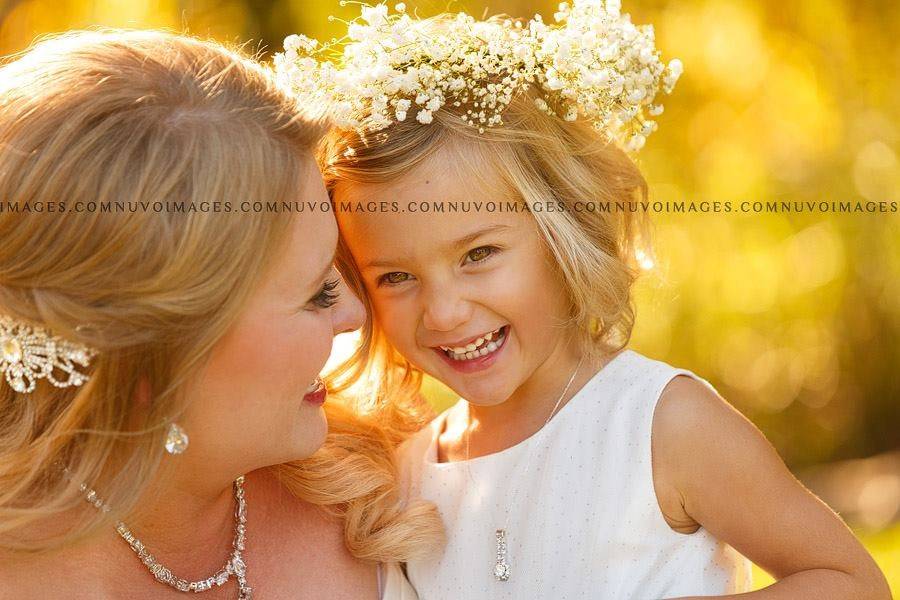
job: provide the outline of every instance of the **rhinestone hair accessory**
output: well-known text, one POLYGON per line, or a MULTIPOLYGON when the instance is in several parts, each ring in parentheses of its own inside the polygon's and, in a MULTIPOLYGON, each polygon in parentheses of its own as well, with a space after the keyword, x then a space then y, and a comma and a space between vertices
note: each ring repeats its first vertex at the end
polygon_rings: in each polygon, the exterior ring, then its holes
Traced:
POLYGON ((658 125, 652 118, 662 113, 663 106, 655 100, 660 90, 670 94, 684 67, 679 59, 661 63, 652 25, 634 26, 628 14, 621 14, 621 0, 577 0, 559 5, 554 24, 546 24, 539 14, 527 22, 499 17, 479 21, 464 12, 428 19, 408 15, 404 3, 397 4, 392 14, 386 4, 360 4, 362 15, 349 22, 346 37, 321 46, 317 40, 296 34, 286 37, 283 51, 274 57, 278 81, 307 106, 326 105, 337 126, 365 133, 377 132, 410 117, 425 125, 433 121, 434 113, 443 108, 480 130, 503 123, 502 113, 516 95, 533 87, 538 92, 533 99, 539 110, 569 121, 583 119, 631 152, 639 150, 658 125))
POLYGON ((88 368, 91 359, 96 355, 96 351, 84 345, 71 342, 50 334, 43 328, 30 326, 5 315, 0 315, 0 373, 13 390, 20 393, 31 393, 35 388, 38 380, 45 379, 55 386, 61 388, 81 385, 88 380, 88 376, 78 371, 77 366, 88 368))

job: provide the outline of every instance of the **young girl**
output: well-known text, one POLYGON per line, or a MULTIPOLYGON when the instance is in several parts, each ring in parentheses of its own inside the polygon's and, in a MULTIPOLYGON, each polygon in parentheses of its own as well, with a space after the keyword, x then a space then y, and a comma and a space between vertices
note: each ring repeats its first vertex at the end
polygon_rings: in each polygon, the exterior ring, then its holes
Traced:
POLYGON ((652 102, 658 88, 670 90, 680 70, 676 62, 664 68, 652 46, 652 31, 635 28, 612 2, 576 2, 573 8, 560 5, 559 26, 447 16, 425 21, 389 14, 384 6, 363 8, 363 22, 353 22, 342 65, 314 64, 315 42, 293 37, 278 60, 282 75, 297 91, 323 85, 345 127, 332 133, 320 156, 346 245, 358 269, 355 284, 365 291, 375 325, 364 336, 364 350, 384 386, 416 388, 422 370, 451 387, 462 398, 400 449, 410 495, 436 501, 448 528, 448 544, 440 557, 408 562, 409 579, 424 600, 565 598, 648 599, 737 594, 750 590, 750 558, 779 580, 753 598, 890 598, 885 580, 870 557, 836 515, 794 479, 762 434, 697 374, 644 356, 627 347, 634 320, 630 291, 636 275, 635 255, 646 246, 647 224, 641 214, 614 205, 647 195, 645 179, 621 146, 637 151, 655 125, 644 117, 662 110, 652 102))

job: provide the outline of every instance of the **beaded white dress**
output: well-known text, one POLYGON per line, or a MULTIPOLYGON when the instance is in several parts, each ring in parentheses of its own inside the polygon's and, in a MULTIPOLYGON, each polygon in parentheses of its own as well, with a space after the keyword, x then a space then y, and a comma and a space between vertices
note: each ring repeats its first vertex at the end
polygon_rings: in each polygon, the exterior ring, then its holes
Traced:
MULTIPOLYGON (((628 349, 614 356, 541 430, 519 444, 499 452, 465 461, 437 463, 437 439, 448 413, 444 413, 400 447, 401 471, 407 496, 422 497, 437 503, 447 528, 448 542, 440 556, 407 564, 409 579, 421 600, 554 599, 652 600, 682 596, 734 594, 750 590, 751 581, 750 561, 702 528, 690 535, 672 531, 660 511, 652 480, 650 436, 653 412, 663 388, 676 375, 685 374, 713 386, 690 371, 676 368, 628 349), (493 574, 497 551, 495 529, 507 528, 509 581, 498 581, 493 574)), ((464 400, 447 410, 465 410, 464 400)))

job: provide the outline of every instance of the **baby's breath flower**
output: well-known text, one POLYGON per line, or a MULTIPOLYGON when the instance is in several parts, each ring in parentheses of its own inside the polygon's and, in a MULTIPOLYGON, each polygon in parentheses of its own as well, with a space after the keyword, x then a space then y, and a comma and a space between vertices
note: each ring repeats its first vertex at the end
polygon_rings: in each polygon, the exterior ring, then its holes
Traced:
POLYGON ((684 68, 677 58, 663 65, 656 50, 652 26, 635 26, 628 15, 621 15, 621 0, 574 0, 560 3, 551 26, 537 14, 529 22, 496 18, 480 21, 463 12, 439 21, 411 17, 404 2, 396 3, 393 15, 386 4, 361 5, 361 15, 348 24, 349 42, 340 47, 336 41, 320 47, 317 41, 301 35, 289 35, 274 60, 279 82, 306 102, 326 104, 339 126, 377 132, 405 118, 415 103, 417 122, 429 125, 438 110, 454 110, 462 120, 479 130, 502 124, 502 114, 514 97, 532 87, 540 94, 534 100, 537 109, 571 122, 581 117, 631 151, 638 151, 658 125, 647 118, 661 115, 663 106, 654 100, 659 92, 671 93, 684 68))

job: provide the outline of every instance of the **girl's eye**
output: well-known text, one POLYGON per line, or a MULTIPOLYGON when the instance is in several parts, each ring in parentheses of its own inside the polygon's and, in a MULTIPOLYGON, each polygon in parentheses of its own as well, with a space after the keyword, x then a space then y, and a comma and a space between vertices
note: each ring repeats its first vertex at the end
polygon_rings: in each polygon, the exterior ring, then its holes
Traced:
POLYGON ((378 278, 379 285, 396 285, 409 280, 410 276, 408 273, 402 272, 391 272, 383 275, 378 278))
POLYGON ((324 309, 330 308, 336 304, 340 295, 337 289, 340 283, 338 279, 330 280, 325 282, 319 292, 312 298, 310 302, 319 308, 324 309))
POLYGON ((482 246, 484 247, 479 247, 472 250, 467 253, 467 259, 471 262, 482 262, 494 254, 496 250, 494 247, 488 246, 482 246))

